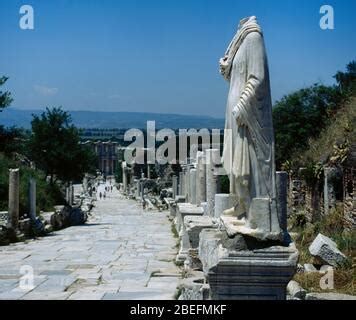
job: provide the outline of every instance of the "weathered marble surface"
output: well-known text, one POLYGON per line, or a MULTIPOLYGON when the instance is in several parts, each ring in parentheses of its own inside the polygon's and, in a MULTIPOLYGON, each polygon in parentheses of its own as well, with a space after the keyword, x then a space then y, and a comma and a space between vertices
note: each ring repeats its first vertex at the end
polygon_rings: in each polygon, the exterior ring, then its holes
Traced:
POLYGON ((198 248, 199 244, 199 236, 201 231, 205 229, 217 228, 218 226, 217 222, 213 221, 214 220, 210 217, 206 216, 187 216, 184 218, 184 222, 185 230, 188 236, 190 244, 192 248, 198 248))
POLYGON ((206 151, 206 189, 207 209, 207 213, 210 217, 214 217, 215 200, 215 196, 219 191, 219 177, 216 172, 216 167, 219 163, 220 155, 220 151, 217 149, 210 149, 206 151))
POLYGON ((206 163, 206 157, 204 152, 198 152, 197 155, 197 172, 196 179, 197 179, 196 183, 197 189, 196 188, 197 198, 197 204, 201 206, 201 203, 206 202, 206 166, 205 161, 206 163))
POLYGON ((307 293, 305 300, 334 300, 338 301, 345 300, 351 300, 355 301, 356 300, 356 296, 349 295, 345 294, 333 293, 309 293, 308 295, 307 293))
POLYGON ((187 216, 202 216, 204 213, 204 209, 201 207, 187 203, 177 203, 177 226, 176 224, 177 230, 181 230, 183 228, 184 222, 184 218, 187 216))
POLYGON ((203 265, 203 269, 210 286, 212 299, 217 300, 286 300, 286 288, 295 273, 298 257, 298 252, 293 244, 288 247, 273 246, 254 250, 235 250, 225 247, 224 232, 213 230, 204 230, 200 233, 199 254, 200 259, 203 265))
POLYGON ((8 208, 9 206, 8 215, 8 219, 9 227, 15 229, 17 229, 19 220, 19 200, 20 182, 19 169, 10 169, 9 172, 9 195, 8 208))
POLYGON ((236 203, 237 199, 236 195, 232 194, 216 194, 215 196, 215 200, 214 217, 216 218, 220 218, 223 214, 225 210, 229 209, 236 203))
POLYGON ((181 295, 178 300, 187 300, 191 301, 198 300, 196 301, 203 300, 209 300, 210 298, 209 293, 210 295, 210 290, 209 286, 206 282, 204 275, 202 272, 198 272, 194 271, 196 272, 191 273, 189 278, 182 280, 180 285, 181 291, 181 295))
POLYGON ((176 228, 179 234, 180 241, 180 245, 179 252, 176 258, 177 261, 181 262, 186 260, 188 256, 188 251, 190 247, 189 238, 184 225, 185 217, 190 216, 203 216, 204 212, 204 208, 188 203, 180 203, 176 205, 178 207, 177 211, 176 228))
POLYGON ((309 251, 311 255, 316 257, 322 261, 323 263, 328 264, 335 267, 340 267, 346 262, 347 258, 337 247, 337 244, 329 238, 321 234, 319 234, 310 246, 309 251))
POLYGON ((272 106, 267 56, 262 31, 255 16, 241 19, 238 31, 220 62, 220 70, 225 79, 229 82, 230 87, 226 111, 225 137, 224 141, 223 162, 224 167, 230 178, 231 193, 237 193, 238 201, 232 210, 240 221, 242 228, 238 227, 239 232, 253 236, 263 233, 267 234, 261 238, 269 238, 269 232, 274 240, 276 233, 281 232, 278 220, 276 202, 275 168, 274 151, 274 138, 272 118, 272 106), (243 215, 246 219, 240 219, 243 215))

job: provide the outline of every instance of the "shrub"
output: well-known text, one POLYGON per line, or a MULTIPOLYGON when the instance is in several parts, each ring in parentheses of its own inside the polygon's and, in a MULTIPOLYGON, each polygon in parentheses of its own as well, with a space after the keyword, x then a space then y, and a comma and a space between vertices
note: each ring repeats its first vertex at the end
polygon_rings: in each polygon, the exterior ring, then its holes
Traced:
POLYGON ((55 205, 64 204, 63 196, 59 186, 55 184, 51 185, 46 182, 45 175, 41 172, 30 168, 1 154, 0 155, 0 210, 5 212, 8 208, 8 198, 9 168, 20 168, 20 215, 22 215, 29 212, 28 185, 30 177, 35 178, 37 185, 37 214, 41 211, 51 211, 55 205))

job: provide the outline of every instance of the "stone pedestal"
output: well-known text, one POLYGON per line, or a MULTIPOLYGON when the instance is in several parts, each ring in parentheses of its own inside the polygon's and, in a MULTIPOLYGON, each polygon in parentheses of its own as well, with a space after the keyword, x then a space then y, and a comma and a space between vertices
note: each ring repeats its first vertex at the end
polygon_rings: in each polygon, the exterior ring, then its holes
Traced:
POLYGON ((178 178, 177 176, 173 176, 172 179, 172 183, 173 195, 173 199, 175 199, 178 194, 178 178))
POLYGON ((214 221, 211 217, 205 216, 185 216, 184 221, 184 227, 185 235, 189 241, 189 245, 187 261, 190 269, 201 269, 201 263, 198 257, 199 237, 201 231, 205 229, 218 228, 218 223, 214 221))
POLYGON ((71 182, 70 185, 68 188, 68 204, 71 206, 73 206, 74 202, 74 187, 71 182))
POLYGON ((65 189, 65 200, 68 204, 69 202, 69 189, 67 186, 65 189))
POLYGON ((19 217, 19 182, 20 184, 19 177, 19 169, 10 169, 9 172, 9 191, 8 218, 8 222, 10 227, 14 229, 18 229, 19 217))
POLYGON ((187 201, 190 203, 191 194, 190 193, 190 165, 187 165, 185 172, 185 193, 187 201))
POLYGON ((139 200, 140 196, 140 182, 139 180, 135 180, 135 196, 136 200, 139 200))
POLYGON ((183 176, 184 178, 183 172, 180 172, 179 175, 179 180, 178 191, 178 195, 183 196, 184 196, 184 189, 183 176))
POLYGON ((29 211, 30 219, 33 221, 37 220, 36 219, 36 180, 32 178, 30 178, 29 183, 29 207, 30 213, 29 211))
POLYGON ((142 178, 140 182, 139 181, 140 191, 140 197, 142 201, 144 198, 144 192, 145 194, 144 189, 145 191, 144 186, 144 181, 142 178))
POLYGON ((174 200, 174 202, 170 207, 170 216, 172 217, 176 217, 177 215, 178 206, 176 206, 180 203, 185 203, 185 197, 181 196, 176 196, 174 200))
POLYGON ((83 190, 85 194, 88 192, 88 178, 86 174, 83 179, 83 185, 82 183, 83 187, 83 190))
POLYGON ((206 150, 206 186, 207 202, 208 206, 207 207, 208 215, 212 217, 214 216, 215 200, 215 195, 218 191, 218 184, 219 180, 217 175, 216 174, 215 169, 218 163, 219 163, 220 151, 217 149, 209 149, 211 150, 206 150))
POLYGON ((185 261, 187 257, 189 248, 190 248, 189 239, 186 233, 184 225, 184 220, 186 216, 203 216, 204 213, 203 208, 187 203, 180 203, 182 204, 177 204, 177 222, 176 229, 178 230, 180 239, 180 249, 176 260, 179 261, 185 261))
POLYGON ((181 195, 185 197, 186 197, 186 167, 185 165, 182 165, 182 173, 181 171, 180 176, 181 192, 182 192, 181 195))
POLYGON ((191 204, 197 204, 196 197, 196 176, 197 170, 195 169, 191 169, 190 172, 189 179, 190 185, 190 189, 189 187, 190 192, 189 199, 191 204))
POLYGON ((230 243, 227 247, 226 236, 223 231, 207 230, 203 230, 200 235, 199 256, 203 265, 203 269, 209 283, 211 290, 211 298, 214 300, 286 300, 286 287, 296 271, 298 256, 298 252, 293 244, 287 247, 277 246, 272 246, 264 248, 239 250, 239 245, 245 246, 243 238, 236 240, 236 250, 231 243, 234 240, 229 239, 230 243))
POLYGON ((74 190, 74 186, 72 183, 71 187, 71 191, 70 189, 71 195, 71 205, 74 205, 75 194, 74 190))
POLYGON ((190 301, 194 301, 209 300, 210 298, 209 296, 210 292, 209 285, 207 284, 203 273, 195 271, 191 273, 191 277, 181 280, 180 283, 181 295, 178 300, 190 301))
POLYGON ((199 246, 199 236, 201 231, 205 229, 218 228, 218 223, 214 222, 212 218, 207 216, 201 216, 198 215, 194 216, 185 216, 184 219, 184 223, 185 229, 188 235, 191 248, 198 248, 199 246))
POLYGON ((206 173, 205 154, 202 152, 198 152, 197 157, 197 167, 196 182, 197 204, 201 206, 201 203, 206 202, 206 173))
POLYGON ((220 218, 224 211, 232 208, 237 202, 237 196, 232 194, 216 194, 215 196, 215 200, 214 217, 216 218, 220 218))
POLYGON ((127 184, 128 180, 127 182, 127 166, 126 162, 122 162, 122 177, 123 189, 123 193, 126 193, 127 191, 127 186, 128 188, 127 184))
POLYGON ((150 164, 147 164, 147 179, 151 179, 151 171, 150 164))
POLYGON ((203 208, 204 214, 206 216, 208 216, 208 203, 206 202, 202 202, 200 206, 203 208))
POLYGON ((176 209, 177 205, 175 201, 171 202, 169 205, 170 217, 175 218, 176 214, 176 209))

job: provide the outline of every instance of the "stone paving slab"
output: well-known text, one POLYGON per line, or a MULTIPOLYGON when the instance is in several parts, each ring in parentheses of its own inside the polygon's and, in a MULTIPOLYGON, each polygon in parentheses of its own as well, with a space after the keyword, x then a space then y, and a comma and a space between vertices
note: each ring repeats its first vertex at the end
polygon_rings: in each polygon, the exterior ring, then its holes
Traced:
POLYGON ((171 300, 173 299, 173 295, 160 290, 145 290, 139 291, 138 287, 137 290, 131 292, 127 291, 121 291, 117 293, 108 293, 104 295, 103 300, 171 300))
POLYGON ((58 231, 46 237, 0 247, 0 299, 11 300, 21 299, 56 300, 68 299, 73 300, 107 300, 146 299, 150 300, 173 299, 180 280, 181 270, 173 263, 177 252, 176 241, 171 232, 171 223, 168 218, 169 212, 144 212, 137 202, 125 198, 115 190, 106 200, 97 201, 93 213, 86 225, 72 227, 58 231), (33 268, 34 280, 32 288, 24 290, 18 287, 23 275, 20 271, 22 266, 29 266, 33 268))

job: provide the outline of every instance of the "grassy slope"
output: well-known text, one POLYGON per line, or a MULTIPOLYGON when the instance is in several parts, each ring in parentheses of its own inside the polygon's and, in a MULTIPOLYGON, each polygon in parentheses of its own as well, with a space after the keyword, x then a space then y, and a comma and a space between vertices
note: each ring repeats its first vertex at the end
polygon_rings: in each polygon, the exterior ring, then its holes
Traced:
MULTIPOLYGON (((311 244, 317 235, 321 233, 329 237, 337 243, 338 247, 349 259, 345 265, 335 270, 335 290, 331 290, 331 292, 336 292, 356 295, 356 286, 355 267, 354 263, 356 251, 356 235, 355 231, 343 231, 343 211, 341 207, 338 207, 327 216, 322 218, 318 223, 312 224, 308 223, 302 226, 297 226, 296 217, 292 217, 288 224, 291 226, 291 231, 297 234, 294 239, 300 254, 299 263, 303 265, 304 263, 318 264, 318 261, 311 256, 308 249, 311 244)), ((296 274, 295 280, 300 283, 302 287, 309 291, 318 292, 326 292, 320 289, 319 283, 320 279, 323 275, 314 273, 312 274, 296 274)))
MULTIPOLYGON (((303 226, 296 226, 297 217, 292 217, 290 224, 292 228, 298 235, 295 240, 297 246, 300 252, 300 263, 317 263, 309 253, 308 248, 319 232, 333 239, 337 243, 340 250, 349 258, 349 262, 343 267, 335 270, 334 280, 335 289, 330 292, 336 292, 356 295, 356 276, 355 271, 356 237, 355 230, 347 232, 343 231, 343 210, 341 205, 328 216, 321 219, 321 221, 315 224, 307 224, 303 226)), ((299 156, 300 163, 315 163, 328 161, 336 156, 339 160, 347 154, 349 146, 356 144, 356 97, 354 96, 338 113, 329 126, 324 129, 319 138, 310 141, 308 150, 299 156)), ((323 275, 315 273, 310 274, 297 274, 295 278, 306 290, 316 292, 324 292, 319 285, 320 279, 323 275)))
POLYGON ((342 155, 342 150, 338 151, 335 149, 335 145, 342 145, 346 143, 350 145, 356 144, 356 96, 354 96, 338 113, 329 126, 325 128, 317 139, 310 140, 309 149, 300 155, 301 162, 306 163, 310 162, 317 163, 324 159, 327 159, 335 155, 342 155))

